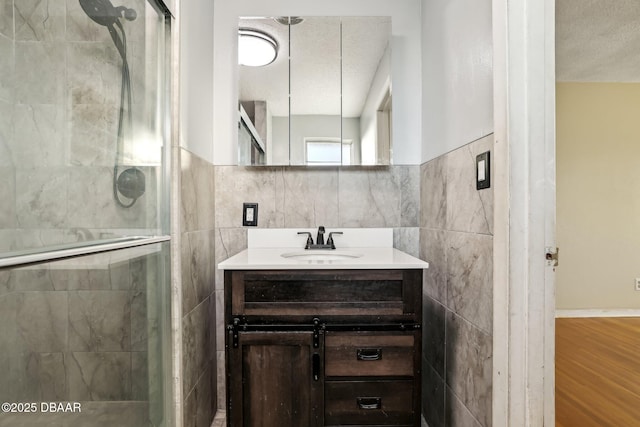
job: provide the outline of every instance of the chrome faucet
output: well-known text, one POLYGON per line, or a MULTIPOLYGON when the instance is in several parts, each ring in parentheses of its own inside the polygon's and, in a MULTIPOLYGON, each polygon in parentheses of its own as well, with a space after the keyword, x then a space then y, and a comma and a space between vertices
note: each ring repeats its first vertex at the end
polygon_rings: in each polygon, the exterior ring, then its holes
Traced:
POLYGON ((305 249, 336 249, 333 238, 333 235, 342 235, 344 232, 330 232, 327 240, 325 245, 324 235, 325 233, 325 226, 319 226, 317 233, 316 240, 315 244, 313 241, 312 234, 309 232, 298 232, 298 234, 307 234, 307 239, 305 249))

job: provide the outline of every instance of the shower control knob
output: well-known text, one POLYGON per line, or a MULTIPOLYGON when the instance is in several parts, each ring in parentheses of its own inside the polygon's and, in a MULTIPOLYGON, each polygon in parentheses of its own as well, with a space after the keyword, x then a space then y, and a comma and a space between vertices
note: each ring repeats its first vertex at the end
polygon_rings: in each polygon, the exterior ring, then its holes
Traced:
POLYGON ((137 18, 137 14, 135 10, 130 8, 126 8, 124 12, 124 18, 129 21, 132 21, 136 19, 137 18))
POLYGON ((144 173, 135 167, 132 167, 125 170, 117 177, 116 186, 117 190, 124 196, 131 199, 137 199, 143 195, 145 191, 145 177, 144 173))

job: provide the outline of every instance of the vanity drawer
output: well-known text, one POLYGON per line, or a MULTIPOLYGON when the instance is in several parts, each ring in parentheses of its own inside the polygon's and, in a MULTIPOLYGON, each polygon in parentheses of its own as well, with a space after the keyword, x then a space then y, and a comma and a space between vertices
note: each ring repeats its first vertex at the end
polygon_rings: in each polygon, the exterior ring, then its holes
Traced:
POLYGON ((419 322, 421 277, 422 272, 418 270, 300 270, 288 271, 267 270, 263 271, 243 271, 224 272, 230 285, 231 316, 292 318, 296 317, 345 318, 357 316, 372 319, 383 317, 396 322, 419 322))
POLYGON ((326 381, 325 386, 325 425, 413 425, 415 421, 413 390, 413 381, 326 381))
POLYGON ((414 337, 410 334, 367 334, 345 333, 333 333, 327 332, 325 339, 325 376, 330 377, 371 376, 414 376, 414 337))

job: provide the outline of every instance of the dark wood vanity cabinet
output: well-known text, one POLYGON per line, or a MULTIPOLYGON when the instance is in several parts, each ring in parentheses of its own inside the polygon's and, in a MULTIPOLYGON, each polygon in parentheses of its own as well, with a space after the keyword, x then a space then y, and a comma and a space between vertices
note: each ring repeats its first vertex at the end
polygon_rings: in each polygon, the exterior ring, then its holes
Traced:
POLYGON ((303 427, 352 425, 371 426, 420 426, 420 375, 422 300, 422 270, 303 270, 225 271, 225 299, 228 427, 303 427))

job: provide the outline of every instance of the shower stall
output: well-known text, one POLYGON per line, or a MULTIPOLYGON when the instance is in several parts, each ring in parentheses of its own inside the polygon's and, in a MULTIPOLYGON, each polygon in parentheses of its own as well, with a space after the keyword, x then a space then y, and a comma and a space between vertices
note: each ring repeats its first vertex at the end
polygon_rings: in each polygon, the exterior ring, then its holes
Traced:
POLYGON ((170 311, 169 173, 170 169, 169 77, 170 15, 161 0, 95 0, 39 1, 7 0, 0 11, 0 404, 0 427, 76 426, 89 427, 168 427, 172 425, 170 311))

